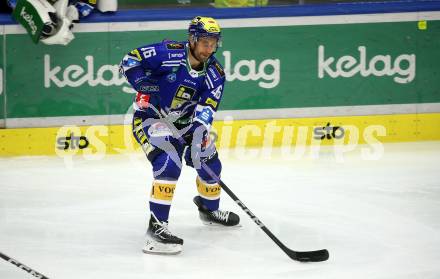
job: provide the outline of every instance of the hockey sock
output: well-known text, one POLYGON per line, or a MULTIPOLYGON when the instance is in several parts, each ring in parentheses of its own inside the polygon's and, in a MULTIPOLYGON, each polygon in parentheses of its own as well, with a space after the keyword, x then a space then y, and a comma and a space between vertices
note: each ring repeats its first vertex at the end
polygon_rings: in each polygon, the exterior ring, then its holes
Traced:
POLYGON ((173 196, 177 181, 155 180, 153 182, 149 203, 150 207, 150 211, 154 214, 159 221, 168 221, 169 213, 173 196))
POLYGON ((204 181, 198 176, 196 180, 197 188, 199 195, 201 198, 203 203, 210 211, 214 211, 218 209, 219 207, 221 188, 218 183, 208 183, 204 181))

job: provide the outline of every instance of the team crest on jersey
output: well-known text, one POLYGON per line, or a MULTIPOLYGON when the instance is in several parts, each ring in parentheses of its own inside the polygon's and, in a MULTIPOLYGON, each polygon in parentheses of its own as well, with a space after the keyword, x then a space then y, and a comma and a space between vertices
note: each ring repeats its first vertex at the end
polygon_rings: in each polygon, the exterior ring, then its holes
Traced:
POLYGON ((166 43, 166 48, 169 50, 177 50, 184 49, 184 44, 180 43, 168 43, 167 45, 166 43))
POLYGON ((175 109, 180 107, 183 103, 190 101, 193 97, 195 95, 196 89, 184 85, 180 85, 178 88, 172 101, 171 108, 171 109, 175 109))
POLYGON ((167 78, 166 76, 167 81, 171 83, 176 81, 176 75, 174 72, 169 74, 168 73, 167 78))
POLYGON ((222 67, 218 62, 214 62, 214 66, 217 71, 220 75, 222 78, 225 74, 223 70, 222 67))

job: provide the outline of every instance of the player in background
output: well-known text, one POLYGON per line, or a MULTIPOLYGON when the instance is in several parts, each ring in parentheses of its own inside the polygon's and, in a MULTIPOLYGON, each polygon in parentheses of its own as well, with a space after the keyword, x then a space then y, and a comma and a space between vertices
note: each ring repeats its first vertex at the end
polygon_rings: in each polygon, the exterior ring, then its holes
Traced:
POLYGON ((143 249, 145 253, 177 254, 182 251, 183 240, 170 232, 168 226, 169 213, 174 193, 181 171, 183 157, 187 165, 195 168, 197 172, 196 183, 198 194, 193 200, 198 208, 200 217, 204 224, 218 226, 239 226, 239 216, 232 212, 219 209, 221 187, 201 166, 202 161, 219 177, 222 167, 214 143, 210 141, 209 132, 224 91, 225 74, 222 67, 213 55, 221 44, 221 31, 219 25, 213 18, 197 16, 191 21, 188 31, 188 41, 180 42, 166 40, 134 49, 123 58, 120 67, 121 71, 137 92, 134 102, 133 133, 152 165, 154 179, 152 183, 149 205, 151 214, 147 234, 146 243, 143 249))
POLYGON ((9 7, 13 9, 13 16, 28 32, 35 44, 40 42, 50 45, 68 45, 74 38, 72 31, 73 26, 83 18, 91 14, 95 8, 102 12, 113 12, 117 10, 117 0, 27 0, 6 0, 9 7))

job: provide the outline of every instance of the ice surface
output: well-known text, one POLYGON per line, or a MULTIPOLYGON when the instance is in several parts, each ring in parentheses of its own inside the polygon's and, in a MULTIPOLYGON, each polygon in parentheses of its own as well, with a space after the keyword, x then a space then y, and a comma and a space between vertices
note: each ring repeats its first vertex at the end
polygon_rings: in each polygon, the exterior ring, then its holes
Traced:
MULTIPOLYGON (((25 157, 0 159, 0 251, 16 259, 51 278, 77 279, 114 278, 205 278, 276 278, 393 279, 440 279, 440 142, 385 144, 384 155, 378 160, 365 160, 358 149, 336 158, 332 148, 322 149, 317 153, 307 150, 299 159, 291 160, 279 154, 280 150, 244 150, 248 159, 238 159, 243 150, 221 150, 223 166, 222 179, 232 190, 265 224, 279 239, 293 250, 327 249, 331 252, 329 261, 321 263, 302 263, 291 261, 223 192, 221 208, 233 210, 241 216, 243 227, 235 230, 214 229, 202 226, 192 199, 196 192, 194 171, 186 166, 177 187, 170 216, 170 230, 185 240, 183 253, 176 256, 145 255, 141 251, 146 226, 148 196, 152 177, 147 160, 140 154, 106 156, 99 160, 88 160, 77 156, 70 162, 58 157, 25 157)), ((0 279, 34 278, 9 263, 0 259, 0 279)))

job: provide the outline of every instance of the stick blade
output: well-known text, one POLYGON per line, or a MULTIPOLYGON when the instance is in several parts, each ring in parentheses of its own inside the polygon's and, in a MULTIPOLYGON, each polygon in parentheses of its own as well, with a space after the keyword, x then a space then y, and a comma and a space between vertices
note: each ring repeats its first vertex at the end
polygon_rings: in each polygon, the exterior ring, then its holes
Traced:
POLYGON ((329 259, 329 254, 328 250, 325 249, 313 251, 302 251, 304 252, 298 251, 294 251, 289 249, 286 252, 289 257, 294 260, 302 262, 318 262, 325 261, 329 259))

